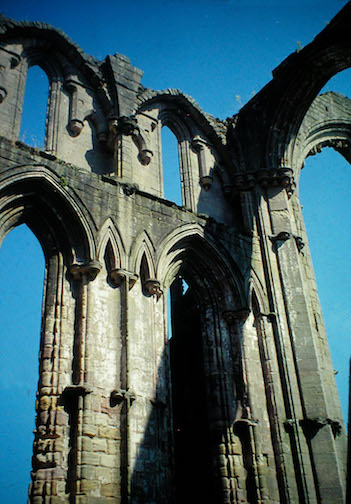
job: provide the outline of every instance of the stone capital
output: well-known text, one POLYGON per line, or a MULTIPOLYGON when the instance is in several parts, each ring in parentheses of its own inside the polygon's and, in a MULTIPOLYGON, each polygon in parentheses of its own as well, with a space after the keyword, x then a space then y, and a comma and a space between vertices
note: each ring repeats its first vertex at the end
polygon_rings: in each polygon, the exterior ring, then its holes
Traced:
POLYGON ((101 269, 101 264, 97 261, 91 261, 86 263, 80 264, 73 264, 69 267, 69 271, 74 280, 79 280, 86 276, 88 280, 94 280, 101 269))
POLYGON ((115 268, 114 267, 109 274, 109 279, 110 281, 114 286, 119 287, 125 282, 128 284, 129 290, 133 287, 136 282, 138 278, 138 275, 132 272, 123 269, 115 268))
POLYGON ((109 121, 109 129, 111 133, 115 136, 123 135, 130 136, 134 134, 138 128, 137 123, 137 119, 133 116, 128 117, 124 116, 119 117, 111 117, 109 121))
POLYGON ((195 136, 197 137, 194 137, 191 143, 191 147, 194 148, 192 149, 198 153, 202 151, 203 150, 206 143, 200 136, 195 136))

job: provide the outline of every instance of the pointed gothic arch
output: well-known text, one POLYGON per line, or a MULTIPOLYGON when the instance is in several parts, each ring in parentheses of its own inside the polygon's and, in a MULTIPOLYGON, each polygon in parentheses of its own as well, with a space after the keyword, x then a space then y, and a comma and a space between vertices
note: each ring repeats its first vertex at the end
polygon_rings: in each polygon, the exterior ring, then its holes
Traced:
POLYGON ((290 150, 287 153, 288 161, 293 169, 296 183, 298 183, 301 170, 307 157, 316 154, 326 147, 330 147, 337 151, 349 162, 351 161, 351 100, 347 97, 339 93, 333 91, 322 94, 316 97, 306 114, 302 122, 294 143, 290 150))
POLYGON ((198 260, 204 264, 206 269, 206 273, 205 277, 210 278, 212 283, 218 286, 218 289, 222 291, 228 305, 240 307, 242 308, 246 306, 243 284, 243 280, 239 269, 225 254, 221 252, 209 233, 201 226, 197 224, 187 224, 177 228, 164 238, 159 247, 160 253, 158 256, 156 274, 162 285, 168 288, 179 271, 184 257, 188 254, 194 253, 198 256, 198 260))
MULTIPOLYGON (((217 178, 222 190, 228 194, 232 186, 232 159, 223 149, 223 145, 226 141, 223 135, 223 131, 218 121, 213 121, 213 117, 203 112, 197 103, 192 99, 178 90, 169 89, 164 91, 151 92, 147 90, 139 96, 140 105, 137 109, 138 116, 151 114, 155 122, 150 128, 158 128, 159 142, 161 142, 161 127, 168 127, 178 141, 179 165, 183 205, 194 211, 198 211, 198 200, 202 191, 206 192, 210 189, 215 178, 217 178)), ((162 180, 162 171, 158 176, 162 180)), ((160 191, 164 192, 161 186, 160 191)))
MULTIPOLYGON (((171 295, 172 327, 172 337, 166 346, 170 361, 170 376, 173 410, 173 433, 175 456, 175 474, 177 494, 177 502, 191 502, 200 494, 198 489, 189 489, 189 474, 193 475, 189 467, 188 448, 190 440, 192 444, 201 455, 196 470, 205 476, 206 481, 201 490, 201 499, 205 502, 219 494, 219 489, 227 486, 228 495, 234 490, 229 488, 227 478, 220 468, 235 463, 224 456, 217 461, 217 468, 209 471, 208 462, 217 453, 226 453, 226 439, 235 437, 236 422, 248 414, 245 398, 245 389, 242 369, 240 341, 241 325, 247 316, 244 301, 243 283, 239 273, 236 278, 235 270, 226 257, 213 242, 210 235, 199 225, 185 225, 171 232, 161 243, 157 266, 157 276, 166 295, 171 295), (203 437, 210 441, 205 447, 202 442, 203 437), (193 421, 199 426, 195 435, 193 421), (184 280, 189 287, 184 289, 184 280)), ((245 429, 236 436, 237 449, 245 460, 246 467, 250 467, 249 442, 245 429)), ((252 476, 248 473, 243 477, 243 481, 252 476)), ((251 494, 257 492, 252 486, 251 494)))
POLYGON ((348 40, 348 17, 351 7, 349 2, 313 41, 300 51, 296 51, 275 69, 273 73, 274 78, 270 85, 276 104, 273 110, 271 125, 266 134, 267 139, 263 162, 263 166, 289 166, 289 154, 302 123, 313 101, 323 87, 334 75, 351 66, 351 53, 348 40))
POLYGON ((100 229, 98 235, 98 240, 97 255, 99 262, 103 264, 106 251, 106 247, 110 244, 111 256, 111 268, 116 268, 125 269, 126 267, 125 249, 119 232, 112 219, 108 217, 100 229))
POLYGON ((88 213, 73 192, 65 188, 65 180, 64 176, 60 178, 45 167, 32 165, 13 167, 3 173, 0 179, 0 186, 1 198, 0 202, 1 216, 1 226, 0 237, 3 238, 12 228, 21 223, 26 222, 40 241, 46 257, 52 255, 53 251, 61 251, 67 265, 77 262, 84 262, 96 260, 96 248, 94 234, 95 226, 88 213))
POLYGON ((155 271, 155 249, 153 244, 147 232, 143 230, 138 236, 134 242, 131 249, 130 258, 130 266, 132 270, 138 274, 141 270, 143 258, 145 258, 150 276, 150 278, 156 278, 155 271))

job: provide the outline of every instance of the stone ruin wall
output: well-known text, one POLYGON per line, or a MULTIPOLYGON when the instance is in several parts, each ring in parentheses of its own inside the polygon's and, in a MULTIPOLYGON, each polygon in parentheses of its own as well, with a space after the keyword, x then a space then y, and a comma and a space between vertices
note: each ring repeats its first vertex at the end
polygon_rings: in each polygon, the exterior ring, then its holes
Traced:
POLYGON ((298 195, 298 177, 305 157, 328 145, 349 157, 350 100, 334 93, 316 97, 321 84, 348 62, 347 21, 351 11, 348 5, 314 42, 279 66, 271 83, 235 117, 220 121, 202 111, 195 101, 178 90, 154 91, 142 87, 142 72, 119 53, 99 61, 87 55, 64 34, 47 25, 2 19, 0 41, 0 239, 17 225, 26 222, 41 242, 46 260, 46 270, 34 454, 29 503, 152 503, 196 501, 227 503, 343 503, 345 492, 345 433, 298 195), (32 148, 18 140, 27 71, 30 66, 39 65, 50 78, 45 149, 32 148), (178 140, 183 206, 164 200, 161 127, 168 125, 178 140), (167 300, 173 288, 175 302, 189 310, 189 319, 176 311, 177 365, 173 364, 168 333, 167 300), (190 420, 181 420, 193 434, 185 448, 176 439, 176 425, 189 409, 198 421, 195 429, 190 420), (320 56, 329 61, 328 72, 310 66, 310 80, 295 71, 320 56), (339 58, 329 49, 338 36, 339 58), (183 277, 191 288, 188 294, 180 292, 183 277), (181 389, 185 380, 184 394, 175 395, 174 388, 181 389), (185 467, 177 461, 180 453, 185 467))

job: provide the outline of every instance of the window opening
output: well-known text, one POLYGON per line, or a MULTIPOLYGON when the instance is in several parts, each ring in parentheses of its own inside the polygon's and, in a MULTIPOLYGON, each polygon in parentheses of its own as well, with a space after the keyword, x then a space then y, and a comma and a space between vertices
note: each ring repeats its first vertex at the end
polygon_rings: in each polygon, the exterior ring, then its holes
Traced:
POLYGON ((351 288, 351 276, 349 272, 349 264, 351 245, 351 201, 349 197, 349 188, 351 184, 351 173, 349 163, 339 154, 331 148, 324 148, 320 154, 308 157, 305 161, 305 166, 301 173, 299 190, 305 224, 318 287, 318 292, 321 303, 334 368, 337 372, 336 378, 344 419, 347 419, 349 361, 350 354, 351 314, 349 299, 349 295, 351 288))
POLYGON ((162 151, 163 180, 164 188, 164 198, 174 202, 179 206, 183 205, 182 191, 180 167, 179 156, 179 148, 177 138, 167 126, 164 126, 161 131, 162 151))
POLYGON ((150 275, 148 263, 146 256, 144 252, 140 265, 140 272, 141 288, 144 295, 149 297, 150 295, 146 287, 146 281, 150 279, 150 275))
POLYGON ((115 266, 115 261, 114 254, 112 246, 110 239, 106 245, 104 257, 105 267, 108 274, 110 273, 115 266))
POLYGON ((49 82, 46 74, 38 65, 28 68, 22 114, 20 134, 20 141, 37 148, 45 149, 46 126, 47 108, 49 89, 49 82))
POLYGON ((38 382, 38 355, 40 343, 40 334, 43 282, 45 262, 40 244, 26 225, 21 225, 13 230, 5 239, 0 249, 0 278, 2 293, 0 301, 0 333, 2 349, 0 356, 0 395, 1 413, 0 417, 1 451, 3 455, 0 459, 0 502, 10 502, 14 504, 20 504, 27 501, 30 478, 31 464, 34 437, 33 432, 35 425, 35 401, 38 382))

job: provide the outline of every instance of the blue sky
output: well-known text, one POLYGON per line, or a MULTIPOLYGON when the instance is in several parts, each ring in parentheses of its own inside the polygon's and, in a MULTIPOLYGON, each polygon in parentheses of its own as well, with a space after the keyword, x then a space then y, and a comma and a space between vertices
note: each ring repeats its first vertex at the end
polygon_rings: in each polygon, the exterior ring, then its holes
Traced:
MULTIPOLYGON (((47 1, 2 0, 0 8, 5 15, 16 19, 44 21, 61 29, 87 52, 99 59, 116 52, 127 55, 133 64, 144 71, 143 85, 154 89, 177 88, 192 96, 206 112, 223 119, 235 113, 270 80, 272 70, 296 48, 308 44, 347 2, 343 1, 249 1, 232 0, 132 1, 63 1, 51 3, 47 1)), ((43 259, 39 245, 29 234, 17 229, 7 237, 0 251, 0 280, 3 292, 0 301, 1 339, 4 350, 0 358, 0 399, 4 407, 0 428, 9 448, 2 447, 2 453, 10 453, 4 462, 8 468, 14 466, 16 470, 0 468, 0 477, 5 475, 5 483, 0 482, 0 503, 23 503, 29 476, 33 423, 30 427, 25 419, 33 417, 38 355, 43 259), (16 421, 20 432, 27 426, 20 446, 12 440, 8 431, 12 411, 11 432, 16 421), (24 297, 18 297, 19 285, 24 297), (34 307, 27 299, 36 301, 34 307), (13 299, 13 308, 7 305, 13 299)), ((351 277, 349 273, 351 225, 351 205, 347 189, 351 181, 350 167, 342 157, 329 149, 324 149, 322 154, 308 159, 301 177, 301 196, 319 290, 329 338, 345 418, 347 410, 348 361, 351 353, 351 312, 350 303, 351 277)), ((334 78, 326 87, 340 92, 351 97, 350 70, 334 78)))

